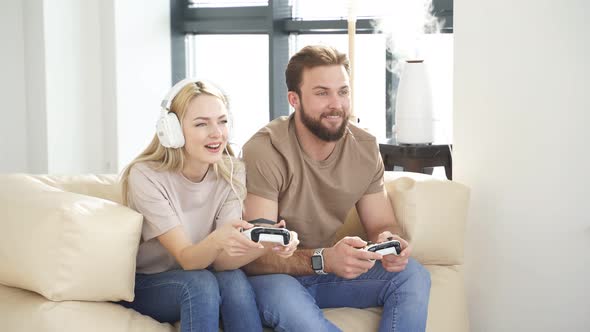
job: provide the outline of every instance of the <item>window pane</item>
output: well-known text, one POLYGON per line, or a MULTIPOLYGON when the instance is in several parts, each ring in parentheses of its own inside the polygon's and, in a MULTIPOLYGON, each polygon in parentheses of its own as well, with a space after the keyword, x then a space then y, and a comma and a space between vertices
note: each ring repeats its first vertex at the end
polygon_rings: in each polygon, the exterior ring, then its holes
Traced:
MULTIPOLYGON (((368 129, 371 133, 379 138, 384 138, 386 131, 385 125, 386 95, 385 91, 386 75, 386 45, 384 35, 376 35, 365 34, 356 36, 355 42, 354 95, 355 113, 359 120, 360 127, 368 129)), ((348 35, 323 35, 315 34, 313 35, 296 35, 291 54, 293 54, 306 45, 319 44, 334 46, 340 51, 348 54, 348 35)))
POLYGON ((237 150, 259 129, 268 122, 269 114, 269 80, 268 35, 188 35, 187 40, 187 75, 208 80, 222 88, 229 98, 232 121, 231 143, 237 143, 237 150))
MULTIPOLYGON (((352 0, 293 0, 293 12, 294 17, 309 20, 335 19, 348 17, 349 13, 349 5, 352 0)), ((368 17, 374 17, 383 14, 383 9, 387 6, 388 0, 355 0, 356 6, 356 10, 355 11, 357 18, 368 17)), ((411 2, 415 0, 407 0, 411 2)))
POLYGON ((268 6, 268 0, 189 0, 189 7, 205 8, 208 7, 216 8, 229 7, 243 7, 264 6, 268 6))

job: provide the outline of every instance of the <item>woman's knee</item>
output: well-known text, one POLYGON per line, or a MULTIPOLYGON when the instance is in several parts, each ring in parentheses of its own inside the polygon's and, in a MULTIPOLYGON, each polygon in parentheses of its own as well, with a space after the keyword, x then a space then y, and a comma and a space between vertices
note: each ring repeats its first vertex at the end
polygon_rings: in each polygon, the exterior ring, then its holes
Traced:
POLYGON ((196 271, 184 271, 182 283, 184 292, 183 296, 193 299, 200 299, 205 300, 208 302, 214 302, 219 303, 220 301, 219 286, 216 278, 214 274, 207 270, 200 270, 196 271))
POLYGON ((245 274, 241 269, 237 269, 235 270, 231 270, 227 271, 217 272, 214 273, 220 285, 223 284, 244 283, 248 283, 248 278, 245 274))
POLYGON ((214 273, 219 284, 220 292, 224 295, 235 295, 240 296, 253 295, 254 293, 251 285, 247 277, 242 270, 238 269, 236 270, 226 271, 214 273))

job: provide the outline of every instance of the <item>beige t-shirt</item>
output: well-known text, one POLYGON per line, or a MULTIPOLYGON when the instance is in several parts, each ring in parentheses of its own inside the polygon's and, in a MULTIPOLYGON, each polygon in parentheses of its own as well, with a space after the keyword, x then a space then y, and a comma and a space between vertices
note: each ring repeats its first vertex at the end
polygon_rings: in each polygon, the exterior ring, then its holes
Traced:
POLYGON ((288 229, 298 232, 301 248, 316 248, 330 246, 335 234, 344 222, 347 214, 362 196, 382 191, 384 168, 375 137, 354 125, 349 124, 349 129, 326 160, 320 161, 313 160, 301 148, 295 133, 294 120, 292 116, 277 118, 259 131, 244 145, 243 154, 247 177, 246 184, 249 193, 278 202, 279 217, 285 219, 288 229))
MULTIPOLYGON (((137 258, 137 272, 150 274, 162 272, 181 268, 174 258, 160 243, 157 238, 178 225, 182 225, 192 243, 197 243, 218 227, 229 221, 241 218, 241 214, 239 202, 229 183, 219 176, 219 178, 211 167, 202 181, 198 183, 193 182, 184 177, 181 172, 159 171, 150 168, 149 163, 138 163, 132 167, 129 176, 129 183, 128 196, 129 206, 143 215, 142 237, 137 258)), ((244 181, 244 169, 236 170, 236 176, 240 181, 244 181)))

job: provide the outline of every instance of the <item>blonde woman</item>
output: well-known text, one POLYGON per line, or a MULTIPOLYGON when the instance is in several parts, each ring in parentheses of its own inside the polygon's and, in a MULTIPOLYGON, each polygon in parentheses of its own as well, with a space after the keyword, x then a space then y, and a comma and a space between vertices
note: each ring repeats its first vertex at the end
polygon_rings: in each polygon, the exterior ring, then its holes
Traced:
POLYGON ((157 126, 157 133, 147 148, 127 166, 122 175, 123 196, 127 205, 143 215, 142 241, 139 247, 134 301, 120 303, 161 322, 181 322, 181 331, 218 331, 220 316, 225 331, 258 331, 262 329, 254 294, 246 276, 239 268, 269 251, 285 258, 292 255, 298 243, 296 233, 291 233, 294 240, 288 247, 272 250, 248 239, 239 232, 239 228, 249 229, 252 225, 242 220, 242 202, 246 195, 244 165, 236 159, 227 144, 228 130, 228 106, 226 97, 214 86, 205 82, 186 79, 174 86, 162 103, 163 111, 157 126))

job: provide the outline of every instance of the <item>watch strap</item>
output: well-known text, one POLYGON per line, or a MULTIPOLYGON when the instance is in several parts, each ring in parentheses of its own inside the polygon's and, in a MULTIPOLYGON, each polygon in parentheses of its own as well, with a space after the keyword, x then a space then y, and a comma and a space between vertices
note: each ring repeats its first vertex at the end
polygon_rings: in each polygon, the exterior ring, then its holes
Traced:
POLYGON ((313 253, 313 256, 319 256, 320 258, 321 264, 321 268, 319 269, 314 269, 314 272, 319 275, 324 275, 329 274, 324 271, 324 259, 323 254, 324 248, 317 248, 319 249, 315 249, 313 253))

